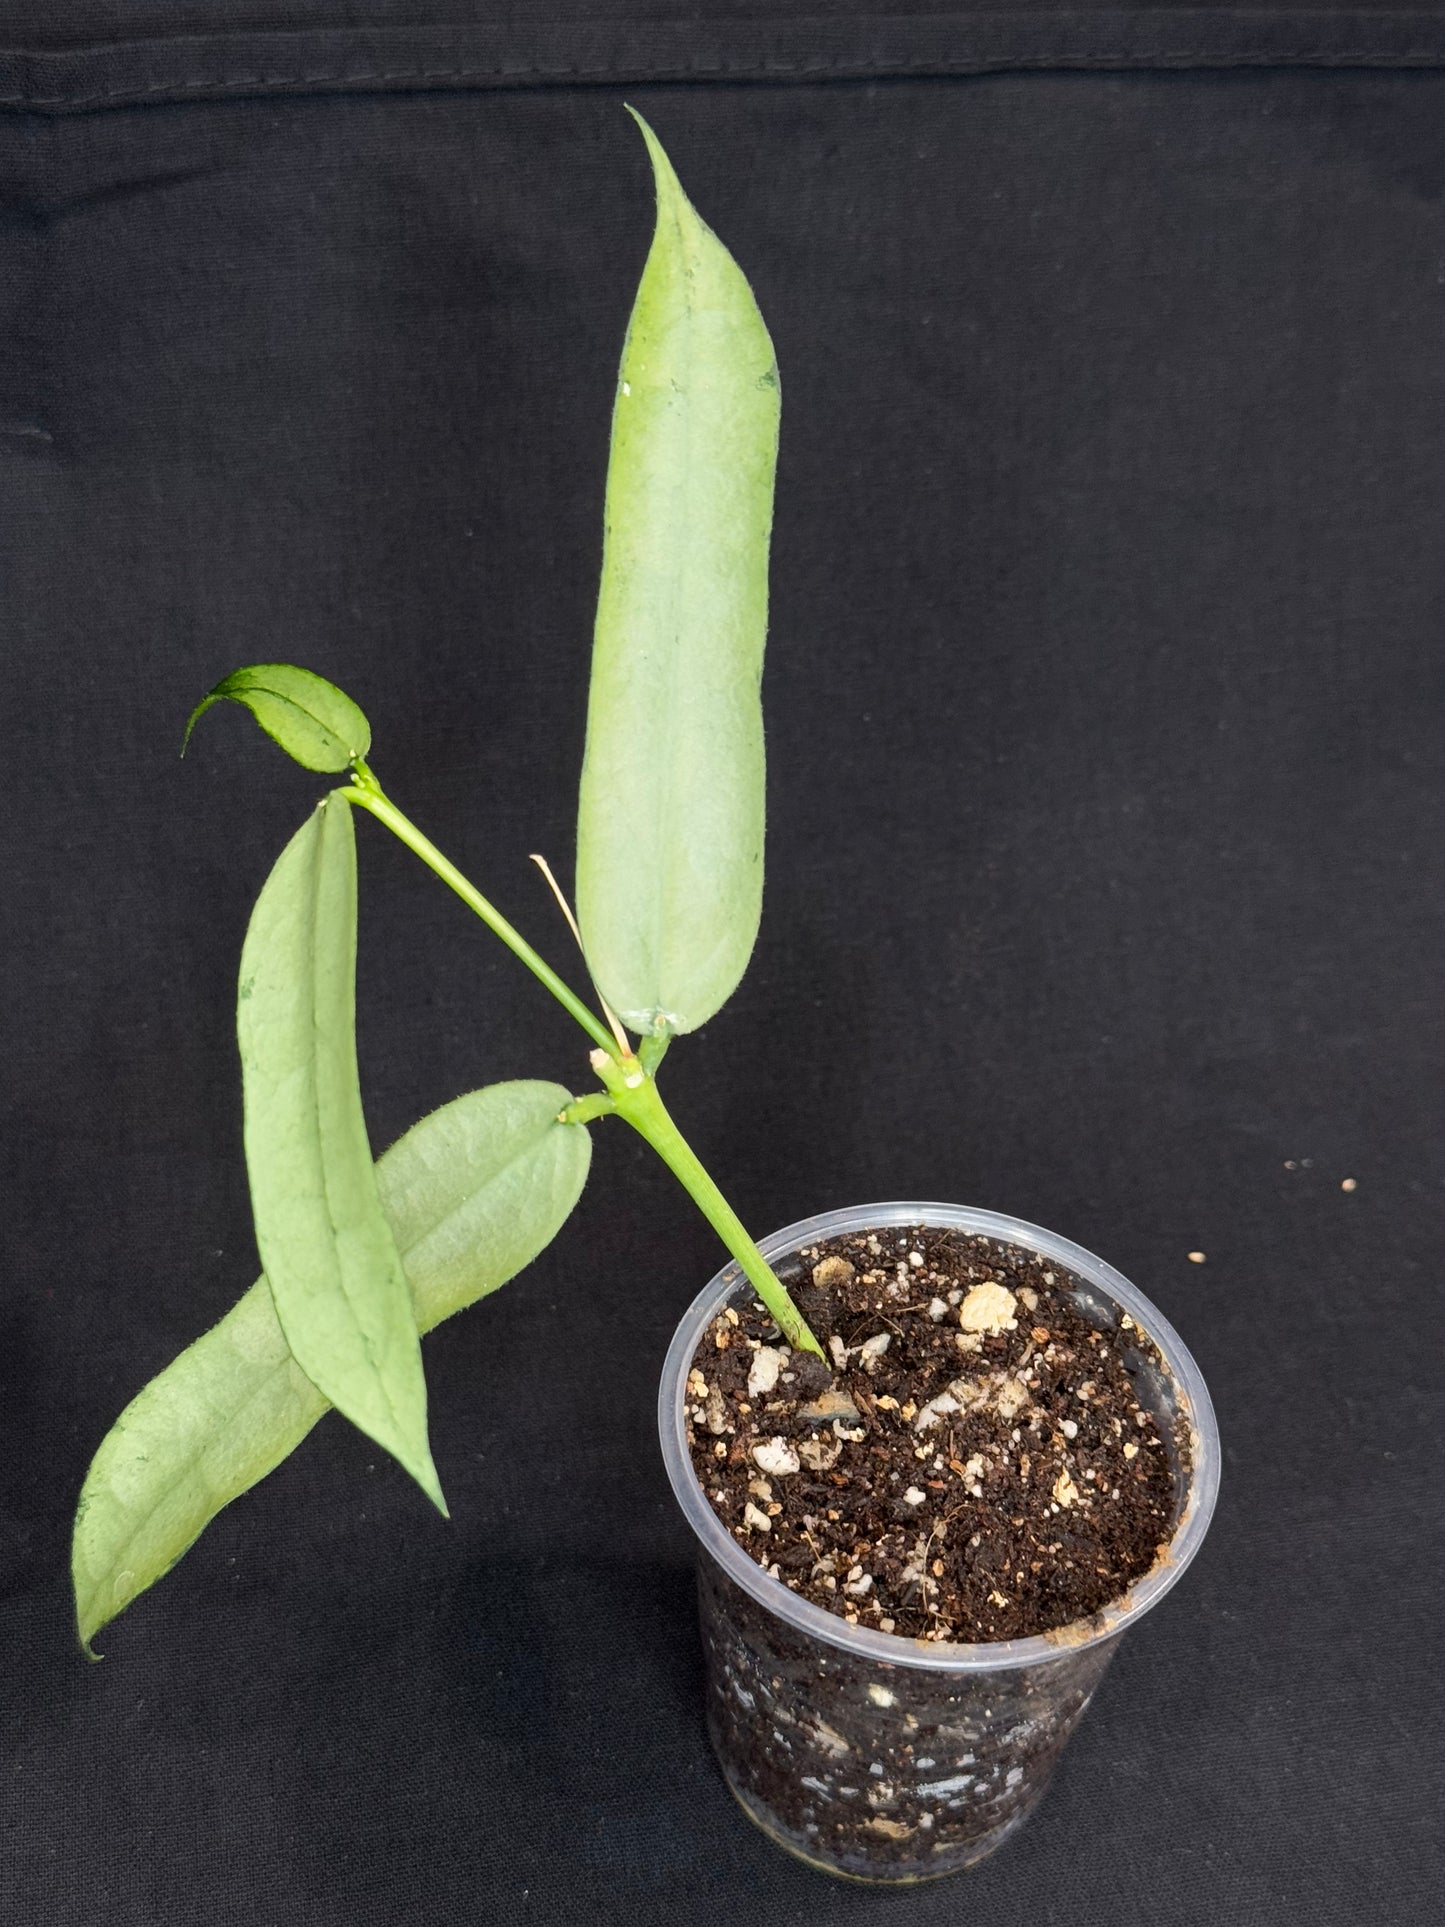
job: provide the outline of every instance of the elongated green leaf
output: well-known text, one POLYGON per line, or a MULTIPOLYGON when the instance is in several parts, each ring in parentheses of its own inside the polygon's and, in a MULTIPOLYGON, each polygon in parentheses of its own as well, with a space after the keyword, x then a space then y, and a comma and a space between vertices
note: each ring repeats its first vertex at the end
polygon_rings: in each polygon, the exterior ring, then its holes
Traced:
POLYGON ((779 386, 772 346, 748 284, 726 250, 691 208, 658 141, 642 123, 657 180, 657 227, 630 321, 615 404, 606 497, 604 557, 595 638, 578 830, 577 899, 588 962, 602 993, 631 1027, 642 1032, 693 1030, 721 1007, 745 969, 760 919, 764 816, 764 754, 759 690, 767 613, 767 567, 779 422, 779 386))
MULTIPOLYGON (((86 1479, 75 1522, 73 1572, 79 1630, 84 1644, 173 1565, 219 1511, 282 1463, 329 1407, 290 1355, 264 1275, 217 1325, 194 1343, 132 1401, 101 1445, 86 1479)), ((528 1081, 501 1084, 462 1096, 418 1123, 376 1163, 380 1194, 406 1269, 416 1327, 423 1333, 504 1283, 528 1264, 556 1235, 581 1194, 591 1155, 586 1127, 555 1122, 569 1094, 557 1085, 528 1081)))
POLYGON ((407 1469, 442 1511, 445 1507, 427 1440, 425 1380, 402 1262, 381 1204, 362 1110, 355 1046, 356 860, 351 804, 334 793, 323 801, 279 857, 253 911, 242 953, 238 1008, 244 1099, 244 1141, 258 1247, 290 1352, 320 1393, 407 1469))
POLYGON ((365 756, 371 744, 370 725, 360 708, 336 686, 312 672, 286 664, 260 664, 236 670, 215 687, 196 708, 188 721, 182 752, 200 715, 218 701, 231 700, 246 706, 263 729, 298 762, 314 772, 337 773, 347 769, 354 760, 365 756))

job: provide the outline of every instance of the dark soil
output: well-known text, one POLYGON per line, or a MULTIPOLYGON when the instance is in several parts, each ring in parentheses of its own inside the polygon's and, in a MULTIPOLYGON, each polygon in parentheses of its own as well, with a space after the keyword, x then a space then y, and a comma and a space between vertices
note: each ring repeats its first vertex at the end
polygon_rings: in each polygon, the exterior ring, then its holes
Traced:
POLYGON ((729 1532, 783 1585, 851 1622, 907 1637, 975 1643, 1030 1636, 1086 1618, 1122 1594, 1151 1567, 1175 1517, 1175 1475, 1153 1413, 1139 1401, 1128 1367, 1130 1357, 1157 1356, 1136 1327, 1116 1331, 1090 1322, 1071 1297, 1079 1281, 1027 1250, 963 1233, 923 1230, 853 1234, 808 1248, 786 1283, 836 1368, 787 1350, 769 1314, 745 1291, 704 1333, 688 1383, 689 1446, 699 1481, 729 1532))
POLYGON ((940 1671, 874 1660, 824 1643, 767 1610, 709 1558, 699 1561, 700 1618, 707 1657, 707 1720, 715 1750, 736 1796, 765 1830, 825 1868, 883 1881, 925 1879, 967 1867, 994 1850, 1033 1808, 1116 1648, 1113 1639, 1062 1647, 1039 1664, 1001 1669, 940 1671))

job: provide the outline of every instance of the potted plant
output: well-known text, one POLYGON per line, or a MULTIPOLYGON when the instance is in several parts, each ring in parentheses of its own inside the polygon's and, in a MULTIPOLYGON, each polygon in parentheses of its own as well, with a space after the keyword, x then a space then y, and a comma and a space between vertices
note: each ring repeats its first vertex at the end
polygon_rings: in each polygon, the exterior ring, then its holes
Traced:
POLYGON ((771 345, 745 277, 689 204, 657 139, 641 122, 657 181, 657 225, 624 346, 615 404, 577 844, 576 916, 542 864, 583 952, 596 1003, 583 999, 395 804, 371 768, 369 723, 347 694, 303 668, 263 663, 228 675, 199 705, 236 701, 305 768, 341 778, 283 850, 255 905, 237 989, 247 1167, 263 1275, 228 1314, 133 1399, 95 1455, 76 1514, 72 1570, 82 1645, 169 1569, 217 1512, 280 1463, 332 1405, 392 1454, 445 1512, 428 1438, 420 1337, 524 1268, 564 1224, 586 1181, 593 1123, 620 1117, 652 1144, 715 1226, 730 1257, 680 1324, 663 1372, 660 1413, 666 1467, 698 1542, 711 1733, 728 1781, 751 1815, 785 1845, 831 1871, 895 1881, 946 1873, 989 1852, 1031 1807, 1123 1629, 1176 1581, 1207 1527, 1219 1462, 1208 1398, 1188 1354, 1154 1309, 1109 1267, 1054 1235, 988 1213, 935 1204, 883 1204, 811 1219, 756 1245, 665 1109, 657 1075, 671 1040, 706 1023, 737 986, 757 932, 762 882, 763 756, 760 685, 780 392, 771 345), (357 811, 387 827, 460 896, 574 1018, 586 1036, 598 1089, 520 1080, 464 1095, 423 1120, 373 1164, 361 1105, 354 1034, 357 811))

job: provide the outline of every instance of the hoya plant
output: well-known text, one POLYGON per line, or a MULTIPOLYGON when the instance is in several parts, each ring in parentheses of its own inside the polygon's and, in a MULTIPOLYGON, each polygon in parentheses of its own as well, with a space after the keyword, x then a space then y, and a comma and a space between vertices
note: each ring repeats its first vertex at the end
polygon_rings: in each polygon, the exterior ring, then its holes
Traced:
POLYGON ((218 1512, 287 1458, 331 1406, 395 1457, 444 1513, 445 1501, 429 1443, 421 1337, 519 1272, 551 1241, 577 1202, 589 1169, 591 1124, 613 1115, 640 1132, 696 1200, 794 1348, 820 1351, 812 1333, 664 1106, 657 1075, 671 1038, 696 1030, 720 1009, 743 974, 759 924, 764 826, 764 755, 760 695, 780 392, 771 342, 744 274, 691 206, 653 132, 639 120, 655 173, 658 219, 626 335, 614 405, 602 565, 578 816, 574 920, 596 1004, 573 990, 392 800, 371 764, 372 729, 351 697, 309 670, 275 662, 237 669, 203 699, 190 722, 220 700, 243 705, 272 739, 308 770, 338 779, 284 849, 257 900, 242 951, 237 999, 246 1161, 262 1278, 129 1404, 99 1449, 83 1486, 74 1532, 73 1581, 82 1644, 166 1573, 218 1512), (551 1081, 508 1081, 460 1096, 421 1121, 373 1164, 361 1101, 354 1029, 358 812, 390 830, 457 894, 569 1012, 587 1038, 597 1086, 581 1096, 551 1081))

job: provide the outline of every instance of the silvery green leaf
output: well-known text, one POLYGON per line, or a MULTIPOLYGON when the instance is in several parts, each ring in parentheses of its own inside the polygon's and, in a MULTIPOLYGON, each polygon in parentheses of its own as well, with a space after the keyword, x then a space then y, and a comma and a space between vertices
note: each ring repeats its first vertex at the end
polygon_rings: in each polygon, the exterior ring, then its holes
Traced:
MULTIPOLYGON (((73 1574, 79 1630, 84 1644, 173 1565, 218 1512, 286 1459, 329 1406, 291 1357, 263 1276, 216 1326, 189 1347, 132 1401, 101 1445, 84 1484, 74 1531, 73 1574)), ((376 1163, 380 1195, 405 1267, 416 1328, 423 1333, 515 1276, 553 1239, 581 1195, 591 1155, 586 1127, 556 1122, 569 1094, 557 1085, 530 1081, 499 1084, 461 1097, 419 1122, 376 1163)))
POLYGON ((727 251, 691 207, 655 135, 642 123, 657 182, 657 225, 629 325, 615 402, 606 496, 604 556, 595 637, 578 829, 577 900, 587 959, 601 993, 633 1029, 645 1033, 692 1031, 722 1006, 747 966, 760 915, 764 818, 764 761, 760 685, 767 612, 767 576, 780 401, 774 350, 747 281, 727 251))
POLYGON ((258 1248, 289 1350, 320 1393, 412 1474, 438 1507, 446 1511, 428 1444, 424 1371, 402 1263, 381 1203, 361 1102, 355 1040, 357 905, 355 838, 351 804, 334 793, 319 805, 277 860, 253 911, 242 952, 238 1001, 238 1027, 244 1091, 244 1142, 258 1248))

